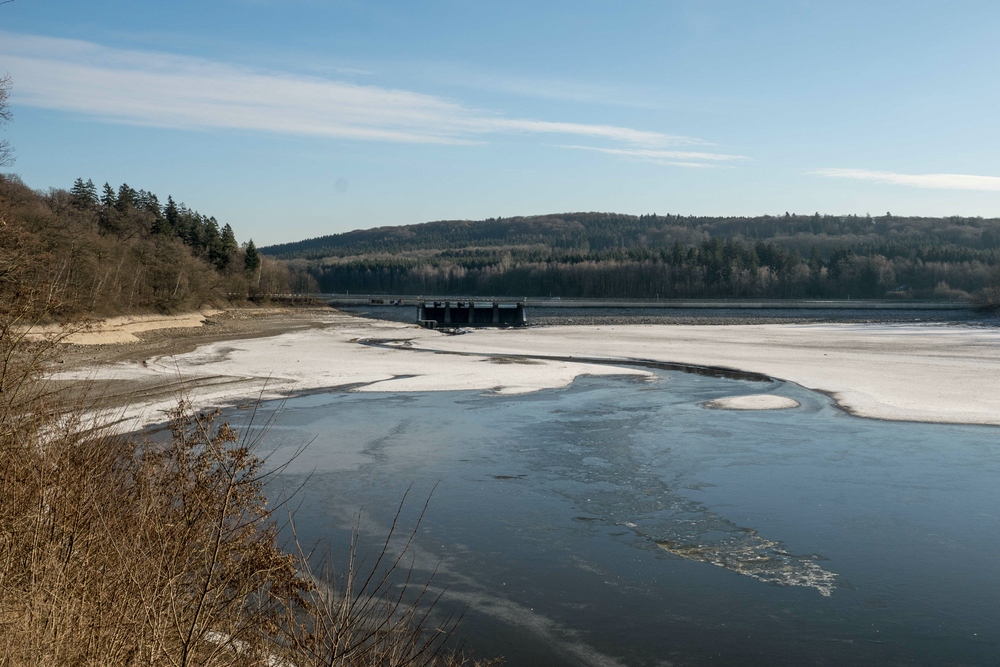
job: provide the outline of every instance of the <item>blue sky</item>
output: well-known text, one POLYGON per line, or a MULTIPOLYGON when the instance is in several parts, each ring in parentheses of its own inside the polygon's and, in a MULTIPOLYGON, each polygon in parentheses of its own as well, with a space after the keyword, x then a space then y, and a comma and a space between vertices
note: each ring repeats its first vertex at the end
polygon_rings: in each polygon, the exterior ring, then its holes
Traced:
POLYGON ((18 151, 14 169, 32 188, 68 187, 77 176, 169 194, 234 226, 240 238, 267 244, 380 225, 585 210, 730 215, 797 212, 1000 216, 1000 2, 834 1, 545 2, 246 0, 152 2, 17 0, 0 6, 0 71, 12 74, 15 120, 4 133, 18 151))

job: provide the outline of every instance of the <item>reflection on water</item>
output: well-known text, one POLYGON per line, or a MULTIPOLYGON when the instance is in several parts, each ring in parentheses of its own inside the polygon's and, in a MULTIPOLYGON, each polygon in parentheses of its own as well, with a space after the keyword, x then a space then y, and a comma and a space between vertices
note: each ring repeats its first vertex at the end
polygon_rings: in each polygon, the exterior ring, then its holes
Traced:
POLYGON ((505 654, 510 665, 697 664, 998 664, 1000 576, 993 560, 1000 551, 996 481, 1000 475, 1000 429, 882 422, 845 416, 823 397, 783 383, 752 383, 661 371, 654 382, 625 378, 582 378, 568 388, 515 397, 456 392, 416 394, 327 394, 289 400, 272 439, 282 448, 317 439, 283 474, 281 483, 293 488, 305 480, 297 521, 300 537, 342 549, 355 514, 376 550, 408 486, 419 496, 438 484, 416 540, 415 567, 426 573, 437 567, 446 606, 468 610, 462 631, 478 655, 505 654), (774 412, 728 412, 705 409, 701 404, 716 397, 763 392, 793 397, 802 407, 774 412))

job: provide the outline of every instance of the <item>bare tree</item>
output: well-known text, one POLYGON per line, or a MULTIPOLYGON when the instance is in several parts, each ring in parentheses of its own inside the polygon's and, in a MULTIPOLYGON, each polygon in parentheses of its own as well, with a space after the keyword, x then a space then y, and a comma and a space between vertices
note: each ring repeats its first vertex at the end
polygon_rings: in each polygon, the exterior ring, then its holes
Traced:
MULTIPOLYGON (((0 128, 13 120, 13 114, 8 103, 9 95, 12 84, 12 80, 9 73, 0 78, 0 128)), ((7 140, 0 140, 0 167, 5 167, 13 165, 14 161, 14 151, 7 140)))

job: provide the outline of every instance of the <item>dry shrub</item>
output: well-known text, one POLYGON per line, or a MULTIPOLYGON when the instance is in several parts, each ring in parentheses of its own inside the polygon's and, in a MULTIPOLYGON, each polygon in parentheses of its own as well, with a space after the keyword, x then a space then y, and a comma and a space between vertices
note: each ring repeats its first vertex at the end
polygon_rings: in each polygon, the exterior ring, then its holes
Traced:
POLYGON ((437 621, 428 586, 413 585, 401 563, 410 545, 386 550, 363 576, 352 561, 338 580, 328 562, 315 575, 303 550, 283 551, 278 540, 277 505, 269 503, 264 493, 267 480, 281 469, 267 464, 259 452, 266 429, 247 429, 242 435, 218 419, 218 413, 190 414, 182 403, 174 415, 167 438, 140 438, 103 426, 113 419, 84 422, 81 409, 67 416, 46 393, 40 370, 57 341, 27 342, 23 326, 44 319, 58 291, 37 282, 14 238, 0 244, 0 665, 133 665, 331 666, 463 665, 467 660, 446 650, 452 620, 437 621))
MULTIPOLYGON (((462 659, 443 650, 452 622, 428 626, 434 604, 422 604, 428 587, 392 584, 407 546, 392 560, 385 551, 364 578, 351 563, 338 583, 324 566, 325 577, 314 577, 304 555, 284 553, 277 543, 277 526, 262 490, 268 473, 256 452, 261 440, 241 438, 228 424, 215 424, 215 414, 189 416, 178 410, 167 442, 136 441, 124 435, 88 432, 69 422, 58 431, 35 429, 34 437, 5 437, 0 455, 0 564, 0 663, 12 665, 434 665, 463 664, 462 659)), ((20 436, 45 420, 21 423, 20 436)))

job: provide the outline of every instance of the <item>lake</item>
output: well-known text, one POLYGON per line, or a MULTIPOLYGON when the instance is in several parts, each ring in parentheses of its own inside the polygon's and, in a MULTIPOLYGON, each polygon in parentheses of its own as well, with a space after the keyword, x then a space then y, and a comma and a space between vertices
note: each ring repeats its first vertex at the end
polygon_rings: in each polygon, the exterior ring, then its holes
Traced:
MULTIPOLYGON (((458 632, 477 656, 506 655, 508 665, 941 665, 1000 665, 1000 496, 1000 428, 887 422, 850 417, 823 395, 783 382, 749 382, 658 370, 653 379, 582 377, 566 388, 510 397, 477 392, 319 394, 288 399, 269 438, 277 462, 311 441, 273 485, 298 489, 297 527, 301 541, 330 548, 335 559, 344 557, 352 523, 358 516, 365 552, 377 552, 408 489, 402 524, 409 531, 428 496, 431 502, 416 532, 413 554, 418 580, 437 568, 433 586, 447 589, 439 609, 468 609, 458 632), (778 411, 720 411, 702 405, 718 397, 765 392, 795 398, 802 407, 778 411)), ((237 424, 247 413, 232 411, 229 417, 237 424)))

